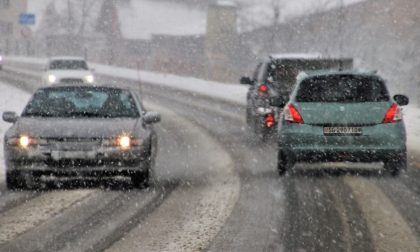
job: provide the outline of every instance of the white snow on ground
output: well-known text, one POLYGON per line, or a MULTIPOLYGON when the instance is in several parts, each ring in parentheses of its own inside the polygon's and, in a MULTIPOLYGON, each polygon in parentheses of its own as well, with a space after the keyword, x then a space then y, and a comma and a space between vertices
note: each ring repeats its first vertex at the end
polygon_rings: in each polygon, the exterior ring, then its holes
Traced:
MULTIPOLYGON (((94 68, 96 73, 109 76, 127 78, 125 79, 136 80, 140 77, 142 82, 164 86, 186 91, 189 91, 196 94, 204 95, 218 98, 223 100, 240 104, 244 104, 246 100, 246 93, 248 89, 248 86, 239 84, 229 84, 211 81, 190 77, 186 77, 170 74, 147 71, 137 71, 133 69, 91 63, 90 66, 94 68)), ((46 64, 47 59, 38 58, 16 57, 6 57, 5 61, 25 63, 40 65, 46 64)))
POLYGON ((185 77, 169 74, 155 73, 157 72, 141 71, 139 74, 136 70, 98 64, 91 64, 97 72, 103 75, 126 78, 133 80, 138 80, 139 75, 142 82, 156 84, 194 93, 219 98, 224 100, 241 104, 244 104, 246 100, 246 94, 248 87, 244 85, 236 84, 228 84, 204 80, 191 77, 185 77))
POLYGON ((404 119, 406 124, 407 134, 408 134, 407 139, 408 137, 407 142, 409 149, 413 149, 420 150, 420 108, 412 105, 408 105, 410 106, 404 107, 404 119))
MULTIPOLYGON (((28 93, 19 89, 0 82, 0 112, 2 115, 4 111, 12 111, 16 112, 20 114, 31 96, 28 93)), ((0 181, 3 181, 5 169, 4 168, 3 143, 3 139, 5 131, 12 125, 9 123, 7 123, 0 119, 0 140, 1 144, 0 145, 0 181)))

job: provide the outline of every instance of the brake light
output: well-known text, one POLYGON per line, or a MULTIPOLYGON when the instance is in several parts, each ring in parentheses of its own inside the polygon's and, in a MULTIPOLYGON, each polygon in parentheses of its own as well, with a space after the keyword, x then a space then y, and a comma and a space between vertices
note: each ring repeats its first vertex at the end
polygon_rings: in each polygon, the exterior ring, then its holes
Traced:
POLYGON ((390 123, 397 122, 402 120, 402 114, 401 110, 396 103, 393 103, 387 112, 386 111, 385 117, 383 121, 383 123, 390 123))
POLYGON ((274 115, 270 113, 271 114, 266 115, 265 120, 266 126, 270 128, 274 126, 275 122, 275 120, 274 115))
POLYGON ((296 107, 292 104, 289 104, 285 110, 284 111, 285 120, 294 123, 304 123, 303 119, 296 107))
POLYGON ((258 88, 258 91, 261 93, 267 93, 268 89, 266 85, 265 84, 261 84, 258 88))

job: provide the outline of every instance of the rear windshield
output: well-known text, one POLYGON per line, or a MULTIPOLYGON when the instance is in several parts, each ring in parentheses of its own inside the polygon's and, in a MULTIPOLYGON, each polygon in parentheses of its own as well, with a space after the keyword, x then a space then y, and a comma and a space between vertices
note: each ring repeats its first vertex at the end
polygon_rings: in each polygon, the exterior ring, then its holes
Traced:
POLYGON ((292 90, 296 82, 296 78, 301 71, 310 71, 330 69, 348 69, 352 67, 353 61, 350 59, 305 59, 279 59, 277 63, 269 65, 268 72, 268 77, 272 77, 272 84, 274 88, 280 92, 288 95, 292 90))
POLYGON ((56 88, 50 88, 42 89, 36 92, 29 103, 26 107, 22 115, 28 117, 94 117, 107 118, 130 117, 139 117, 139 111, 131 94, 128 90, 110 88, 94 87, 58 87, 56 88))
POLYGON ((298 89, 296 97, 296 102, 351 102, 386 102, 390 100, 388 92, 383 81, 376 78, 362 76, 344 75, 338 76, 325 76, 307 79, 301 82, 298 89))
POLYGON ((54 70, 88 70, 88 67, 85 61, 81 60, 55 60, 51 62, 49 66, 49 69, 54 70))

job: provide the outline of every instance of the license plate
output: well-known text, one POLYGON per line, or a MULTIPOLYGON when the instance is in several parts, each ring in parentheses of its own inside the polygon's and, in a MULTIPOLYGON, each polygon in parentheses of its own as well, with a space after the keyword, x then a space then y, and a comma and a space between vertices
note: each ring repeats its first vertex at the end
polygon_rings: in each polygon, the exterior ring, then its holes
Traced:
POLYGON ((324 127, 324 135, 361 135, 362 133, 362 128, 360 127, 324 127))
POLYGON ((71 159, 94 159, 96 156, 96 152, 92 151, 52 151, 51 154, 52 159, 54 160, 71 159))

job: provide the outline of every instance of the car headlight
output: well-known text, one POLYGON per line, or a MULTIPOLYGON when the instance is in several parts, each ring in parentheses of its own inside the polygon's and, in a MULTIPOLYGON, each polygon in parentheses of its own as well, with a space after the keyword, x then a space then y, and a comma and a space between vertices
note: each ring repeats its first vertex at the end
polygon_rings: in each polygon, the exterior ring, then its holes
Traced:
POLYGON ((49 83, 54 83, 56 80, 57 79, 56 76, 55 76, 51 74, 50 75, 49 73, 48 78, 49 83))
POLYGON ((121 135, 113 139, 109 142, 110 141, 103 141, 104 146, 105 145, 108 145, 111 141, 112 143, 112 145, 118 147, 123 150, 127 150, 135 146, 140 144, 140 141, 137 139, 129 135, 121 135))
POLYGON ((85 77, 86 81, 86 82, 91 83, 95 82, 94 81, 94 76, 92 75, 88 75, 85 77))
POLYGON ((3 59, 1 55, 0 54, 0 63, 3 59))
POLYGON ((123 149, 129 149, 131 146, 131 138, 128 136, 122 136, 120 137, 119 137, 118 141, 118 145, 123 149))
POLYGON ((19 137, 19 146, 23 148, 27 148, 31 143, 31 139, 27 136, 25 135, 23 135, 19 137))
POLYGON ((27 135, 21 135, 17 137, 10 138, 7 140, 7 144, 10 145, 17 146, 21 148, 26 149, 31 145, 36 144, 37 141, 27 135))

